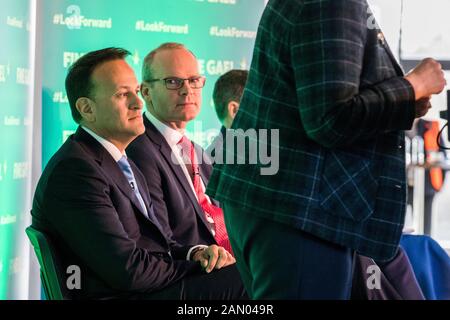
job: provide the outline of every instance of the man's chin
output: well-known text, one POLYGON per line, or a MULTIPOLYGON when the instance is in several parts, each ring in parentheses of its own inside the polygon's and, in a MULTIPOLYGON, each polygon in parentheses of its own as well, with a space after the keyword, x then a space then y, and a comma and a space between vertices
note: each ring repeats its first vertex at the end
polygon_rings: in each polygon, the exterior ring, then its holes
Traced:
POLYGON ((197 111, 190 112, 186 112, 184 115, 184 121, 188 122, 193 120, 198 116, 199 112, 199 110, 195 110, 197 111))
POLYGON ((145 127, 143 124, 142 127, 137 130, 136 129, 136 134, 139 135, 143 134, 145 131, 145 127))
POLYGON ((137 126, 130 128, 129 132, 130 136, 134 136, 136 137, 144 133, 145 131, 145 127, 142 123, 142 126, 137 127, 137 126))

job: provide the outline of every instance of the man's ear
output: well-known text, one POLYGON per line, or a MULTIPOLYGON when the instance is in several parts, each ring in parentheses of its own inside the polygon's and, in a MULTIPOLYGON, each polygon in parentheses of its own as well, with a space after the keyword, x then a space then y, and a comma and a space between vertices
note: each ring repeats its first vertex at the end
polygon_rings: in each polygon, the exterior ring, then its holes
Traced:
POLYGON ((144 101, 151 100, 150 95, 150 89, 149 84, 143 82, 142 84, 141 82, 141 87, 140 89, 141 95, 144 100, 144 101))
POLYGON ((238 111, 239 107, 239 103, 233 100, 229 102, 227 108, 228 106, 228 113, 231 119, 234 119, 238 111))
POLYGON ((96 120, 95 111, 95 102, 90 99, 86 97, 80 97, 76 102, 76 107, 81 116, 84 121, 90 123, 90 122, 94 122, 96 120))

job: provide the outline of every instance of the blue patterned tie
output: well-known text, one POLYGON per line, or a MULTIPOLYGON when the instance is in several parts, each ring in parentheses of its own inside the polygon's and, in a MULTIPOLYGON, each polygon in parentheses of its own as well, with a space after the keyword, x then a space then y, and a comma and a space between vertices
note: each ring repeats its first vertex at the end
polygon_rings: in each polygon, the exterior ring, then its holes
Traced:
POLYGON ((118 164, 120 168, 129 182, 130 186, 134 192, 146 216, 153 222, 158 225, 159 228, 159 223, 156 218, 153 211, 153 206, 150 199, 149 211, 148 211, 141 195, 138 188, 133 172, 129 163, 126 157, 122 155, 122 157, 118 162, 118 164))

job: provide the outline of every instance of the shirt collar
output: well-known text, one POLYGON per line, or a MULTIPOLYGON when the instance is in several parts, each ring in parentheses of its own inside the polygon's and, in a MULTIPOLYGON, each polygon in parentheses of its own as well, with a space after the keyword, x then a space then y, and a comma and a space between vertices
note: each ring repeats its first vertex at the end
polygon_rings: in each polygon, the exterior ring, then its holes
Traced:
POLYGON ((171 148, 176 145, 177 145, 179 141, 180 141, 184 134, 184 129, 183 131, 179 131, 172 128, 162 122, 152 115, 149 111, 145 111, 144 115, 157 129, 163 136, 171 148))
POLYGON ((100 143, 108 152, 113 158, 116 162, 118 162, 125 154, 122 154, 116 146, 112 143, 100 136, 95 133, 91 130, 83 126, 80 127, 84 130, 100 143))

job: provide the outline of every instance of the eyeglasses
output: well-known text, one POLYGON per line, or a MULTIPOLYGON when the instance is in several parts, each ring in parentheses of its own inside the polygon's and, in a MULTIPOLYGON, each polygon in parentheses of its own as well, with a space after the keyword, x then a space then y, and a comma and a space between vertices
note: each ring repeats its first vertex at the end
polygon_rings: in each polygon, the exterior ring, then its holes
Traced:
POLYGON ((145 81, 148 82, 164 81, 165 86, 169 90, 177 90, 183 87, 185 81, 187 80, 191 89, 199 89, 204 87, 206 80, 206 78, 202 76, 195 76, 197 77, 186 78, 186 79, 175 77, 169 77, 162 79, 153 79, 145 81))

